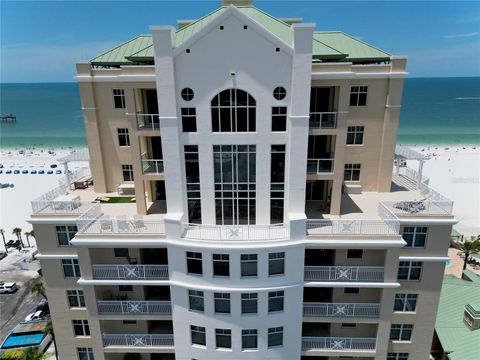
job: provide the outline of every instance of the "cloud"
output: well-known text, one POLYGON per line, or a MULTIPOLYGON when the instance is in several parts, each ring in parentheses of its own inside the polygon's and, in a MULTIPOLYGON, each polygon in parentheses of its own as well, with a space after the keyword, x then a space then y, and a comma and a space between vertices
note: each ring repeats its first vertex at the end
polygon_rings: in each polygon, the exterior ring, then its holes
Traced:
POLYGON ((470 33, 454 34, 448 35, 444 35, 443 38, 448 39, 461 38, 470 37, 479 36, 480 34, 480 32, 472 32, 470 33))
POLYGON ((118 42, 90 42, 73 45, 23 43, 2 46, 1 51, 1 63, 0 82, 59 82, 72 81, 75 74, 75 63, 81 60, 88 60, 118 45, 118 42))

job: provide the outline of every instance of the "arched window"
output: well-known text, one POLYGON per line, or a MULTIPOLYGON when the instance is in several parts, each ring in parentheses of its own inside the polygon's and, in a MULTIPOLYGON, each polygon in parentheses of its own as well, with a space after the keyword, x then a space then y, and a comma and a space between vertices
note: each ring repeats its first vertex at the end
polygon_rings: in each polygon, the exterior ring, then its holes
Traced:
POLYGON ((211 102, 212 118, 212 132, 252 132, 256 131, 256 102, 254 98, 245 91, 237 89, 228 89, 221 92, 214 97, 211 102))

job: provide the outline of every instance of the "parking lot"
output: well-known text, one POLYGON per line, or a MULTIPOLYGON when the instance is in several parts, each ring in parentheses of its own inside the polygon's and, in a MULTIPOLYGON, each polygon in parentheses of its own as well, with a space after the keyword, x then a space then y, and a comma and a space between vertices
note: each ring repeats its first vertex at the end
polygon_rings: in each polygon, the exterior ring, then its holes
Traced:
POLYGON ((41 296, 31 294, 30 290, 33 284, 40 279, 37 270, 25 270, 20 266, 23 261, 29 265, 36 264, 31 262, 32 254, 36 248, 31 247, 20 251, 10 248, 8 256, 0 260, 0 281, 7 282, 16 282, 18 290, 14 293, 10 294, 0 294, 0 341, 3 341, 10 331, 30 313, 35 309, 36 305, 42 301, 41 296))

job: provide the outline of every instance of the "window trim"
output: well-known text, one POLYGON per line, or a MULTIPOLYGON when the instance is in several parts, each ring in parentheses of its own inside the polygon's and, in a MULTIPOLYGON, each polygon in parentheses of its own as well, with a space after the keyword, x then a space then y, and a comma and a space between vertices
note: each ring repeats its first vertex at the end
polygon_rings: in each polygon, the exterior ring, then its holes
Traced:
POLYGON ((197 276, 203 276, 203 256, 201 252, 187 251, 186 252, 186 258, 185 256, 186 262, 186 273, 190 275, 197 276), (195 261, 199 261, 200 263, 200 273, 195 272, 191 272, 192 269, 189 270, 189 260, 195 261), (197 257, 198 254, 200 254, 200 257, 197 257))
POLYGON ((418 301, 418 294, 408 293, 396 293, 394 299, 394 307, 393 311, 396 312, 400 312, 405 313, 403 312, 411 313, 415 313, 418 301), (413 310, 408 310, 407 303, 413 299, 408 299, 409 296, 412 297, 414 296, 414 303, 413 310), (396 309, 395 306, 397 301, 397 297, 402 303, 402 309, 396 309))
POLYGON ((72 240, 78 231, 78 229, 76 225, 56 225, 55 230, 57 238, 57 243, 59 247, 71 247, 70 241, 72 240), (62 244, 60 243, 59 234, 63 234, 67 237, 68 244, 62 244), (72 235, 73 231, 69 228, 74 228, 75 233, 72 235))
POLYGON ((281 276, 285 275, 285 252, 275 252, 273 253, 269 253, 268 256, 268 275, 269 277, 276 276, 281 276), (276 264, 278 262, 282 264, 282 271, 280 272, 276 272, 272 273, 272 268, 271 270, 272 263, 276 264))
POLYGON ((283 290, 277 290, 279 291, 274 291, 268 292, 268 313, 277 313, 284 312, 285 304, 285 291, 283 290), (274 303, 279 300, 280 298, 281 300, 281 309, 273 309, 272 303, 274 303))
POLYGON ((411 342, 413 331, 414 325, 412 324, 400 323, 402 324, 391 324, 391 328, 390 335, 389 339, 392 341, 411 342), (393 329, 398 330, 398 338, 392 338, 392 332, 395 330, 393 329), (402 339, 404 332, 408 332, 410 333, 408 339, 402 339))
POLYGON ((353 106, 357 107, 364 106, 368 106, 368 85, 353 85, 351 86, 350 87, 350 91, 349 106, 353 106), (365 93, 365 102, 364 104, 360 104, 360 96, 365 93), (352 103, 352 96, 356 96, 356 102, 355 100, 353 105, 352 103))
POLYGON ((230 293, 218 292, 214 292, 214 313, 220 315, 230 315, 232 310, 231 307, 231 295, 230 293), (226 311, 217 311, 217 300, 223 303, 223 302, 227 303, 228 300, 228 312, 226 311))
POLYGON ((405 241, 407 244, 403 247, 406 248, 410 249, 417 248, 422 249, 426 248, 426 244, 428 236, 428 227, 426 226, 404 226, 403 229, 402 233, 402 237, 405 241), (425 238, 422 246, 416 246, 417 236, 418 235, 425 235, 425 238), (403 237, 405 233, 413 235, 412 236, 412 240, 410 245, 409 245, 407 240, 403 237), (413 232, 409 231, 406 232, 406 229, 413 229, 413 232), (424 228, 426 232, 421 232, 424 228))
POLYGON ((363 125, 355 125, 351 126, 347 126, 347 132, 346 145, 349 146, 362 146, 364 145, 365 135, 365 126, 363 125), (351 143, 348 142, 348 135, 353 133, 353 142, 351 143), (361 133, 361 142, 357 143, 357 138, 361 133), (359 127, 360 128, 362 129, 360 131, 359 127), (353 128, 352 130, 350 129, 353 128))
POLYGON ((204 292, 202 291, 189 289, 188 292, 189 307, 189 311, 199 312, 204 313, 205 309, 205 307, 204 292), (196 309, 192 307, 192 299, 197 299, 197 301, 201 300, 201 309, 196 309))
POLYGON ((68 306, 70 308, 77 309, 86 307, 85 300, 85 298, 83 290, 77 289, 66 289, 66 294, 68 306), (73 306, 70 301, 71 298, 75 298, 79 306, 73 306), (82 300, 83 298, 83 306, 82 303, 81 298, 82 300), (71 292, 71 294, 68 293, 71 292))
POLYGON ((280 327, 276 327, 268 328, 267 333, 267 348, 270 348, 283 347, 284 330, 283 326, 278 326, 280 327), (281 334, 280 341, 280 343, 278 344, 271 345, 271 336, 278 335, 276 334, 281 334))
POLYGON ((242 329, 241 334, 241 350, 243 351, 254 350, 258 350, 258 329, 242 329), (244 344, 244 338, 248 337, 252 337, 254 336, 255 338, 255 347, 245 347, 244 344))
POLYGON ((77 356, 78 360, 94 360, 93 348, 89 347, 77 347, 77 356), (81 358, 80 354, 81 350, 86 356, 86 358, 81 358))
POLYGON ((272 106, 271 111, 271 132, 274 133, 285 133, 287 130, 288 108, 287 106, 272 106), (279 123, 280 121, 285 122, 284 130, 274 130, 274 123, 279 123), (278 111, 277 113, 274 111, 278 111), (284 109, 284 114, 283 112, 284 109))
MULTIPOLYGON (((241 310, 241 314, 242 316, 247 315, 254 315, 258 314, 258 293, 242 293, 241 296, 241 302, 240 306, 241 310), (251 311, 247 312, 244 311, 244 302, 248 304, 253 303, 255 304, 255 311, 251 311)), ((246 304, 245 307, 247 306, 246 304)))
POLYGON ((75 337, 91 337, 88 320, 84 319, 73 319, 71 320, 73 331, 74 338, 75 337), (81 332, 82 330, 82 335, 77 335, 76 332, 76 327, 80 326, 81 332))
POLYGON ((361 167, 362 169, 361 163, 348 163, 344 164, 344 176, 343 181, 346 182, 357 182, 355 183, 361 182, 361 167), (358 170, 358 179, 356 180, 354 179, 354 175, 358 170), (347 179, 347 172, 351 172, 350 173, 349 179, 347 179))
POLYGON ((131 164, 121 164, 122 176, 123 181, 127 183, 130 183, 134 181, 134 174, 133 165, 131 164))
POLYGON ((125 90, 126 89, 118 88, 114 88, 112 89, 113 101, 113 108, 116 109, 126 109, 125 90), (120 103, 120 107, 117 107, 116 100, 114 99, 119 98, 120 103))
POLYGON ((118 146, 122 148, 130 147, 131 146, 129 133, 129 129, 127 128, 117 128, 117 134, 118 146), (121 137, 122 138, 123 138, 126 145, 122 145, 121 137))
POLYGON ((421 281, 423 272, 423 262, 421 261, 400 261, 399 263, 397 280, 402 281, 421 281), (412 274, 412 270, 413 268, 418 269, 416 268, 420 269, 419 275, 418 279, 411 279, 412 274), (408 269, 407 274, 406 278, 400 278, 400 268, 406 268, 408 269), (405 265, 402 266, 402 263, 408 263, 408 267, 405 265), (415 266, 412 264, 416 264, 415 266))
POLYGON ((225 254, 215 253, 213 254, 212 255, 212 273, 213 277, 227 278, 230 277, 230 258, 229 254, 225 254), (215 268, 216 262, 218 266, 219 265, 218 263, 225 265, 225 262, 227 265, 226 267, 227 271, 227 275, 217 274, 215 274, 215 268), (216 256, 221 258, 215 259, 216 256), (226 260, 223 258, 226 257, 226 260))
POLYGON ((216 349, 226 349, 231 350, 232 348, 232 333, 231 329, 221 329, 215 328, 215 345, 216 349), (229 337, 230 345, 229 347, 219 346, 218 343, 218 338, 219 336, 224 337, 229 337))
POLYGON ((61 259, 62 272, 64 276, 65 279, 70 279, 77 278, 81 277, 81 273, 79 264, 78 259, 61 259), (65 272, 65 267, 68 266, 72 268, 72 276, 67 276, 65 272))
POLYGON ((191 325, 190 326, 190 331, 191 345, 194 346, 198 346, 205 347, 206 345, 206 328, 201 326, 191 325), (193 334, 194 332, 199 334, 201 335, 202 333, 204 338, 204 342, 203 344, 194 342, 194 338, 193 334))

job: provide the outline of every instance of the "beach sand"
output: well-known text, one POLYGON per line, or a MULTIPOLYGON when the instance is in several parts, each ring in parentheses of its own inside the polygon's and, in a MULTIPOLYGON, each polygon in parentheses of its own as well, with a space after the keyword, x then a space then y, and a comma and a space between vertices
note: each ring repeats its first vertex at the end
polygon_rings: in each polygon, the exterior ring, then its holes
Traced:
MULTIPOLYGON (((466 236, 480 233, 480 146, 468 145, 436 145, 417 145, 411 147, 420 152, 431 155, 431 159, 426 161, 424 167, 424 174, 430 178, 430 186, 446 197, 454 201, 454 213, 459 222, 454 228, 466 236)), ((32 149, 19 154, 19 149, 2 149, 0 163, 4 165, 3 172, 0 176, 0 183, 10 183, 15 187, 0 189, 0 228, 3 228, 8 235, 8 239, 13 238, 10 234, 13 227, 21 227, 24 231, 31 230, 31 225, 26 222, 31 213, 30 201, 57 186, 59 181, 64 175, 14 174, 5 174, 6 169, 30 170, 50 170, 50 164, 56 163, 59 169, 63 170, 63 166, 57 159, 70 153, 72 149, 62 148, 64 149, 54 149, 54 155, 48 153, 48 149, 32 149)), ((85 163, 69 163, 69 169, 73 171, 76 167, 85 166, 85 163)), ((418 169, 418 162, 410 161, 408 165, 414 169, 418 169)))

